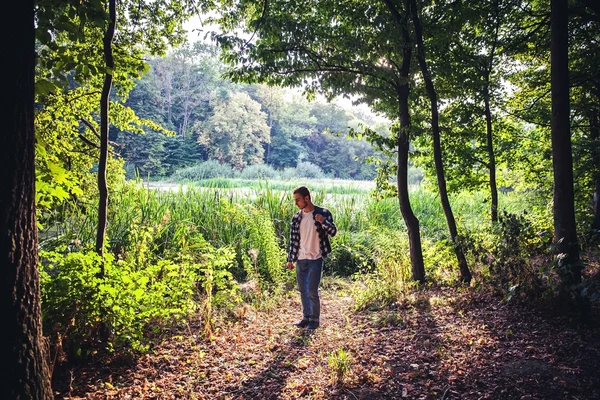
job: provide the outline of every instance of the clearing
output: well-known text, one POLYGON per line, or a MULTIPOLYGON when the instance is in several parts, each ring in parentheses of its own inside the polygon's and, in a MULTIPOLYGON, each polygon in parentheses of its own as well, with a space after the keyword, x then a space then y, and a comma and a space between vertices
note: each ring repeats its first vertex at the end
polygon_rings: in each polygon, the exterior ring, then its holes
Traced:
POLYGON ((154 345, 150 352, 133 361, 114 356, 55 373, 54 387, 58 398, 71 399, 426 399, 600 399, 600 330, 596 318, 593 324, 577 327, 555 317, 550 318, 521 306, 507 304, 485 292, 447 287, 432 287, 414 292, 386 309, 355 312, 353 300, 342 281, 325 279, 322 291, 322 327, 311 335, 292 326, 300 313, 299 294, 291 293, 268 311, 257 311, 249 307, 237 310, 236 315, 223 322, 212 340, 205 340, 200 320, 191 321, 186 327, 153 339, 154 345), (332 379, 335 373, 343 380, 337 383, 332 379))

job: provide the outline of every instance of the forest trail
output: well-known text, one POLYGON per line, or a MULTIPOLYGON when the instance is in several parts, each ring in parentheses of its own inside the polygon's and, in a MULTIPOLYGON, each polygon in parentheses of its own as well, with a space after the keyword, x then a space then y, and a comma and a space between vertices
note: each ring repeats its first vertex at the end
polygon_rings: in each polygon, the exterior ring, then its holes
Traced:
POLYGON ((212 341, 204 339, 201 321, 193 321, 186 327, 157 339, 151 352, 134 361, 122 362, 117 357, 74 368, 55 381, 56 398, 71 399, 426 399, 600 399, 600 338, 598 326, 576 330, 561 322, 553 322, 523 308, 503 303, 499 299, 482 292, 444 287, 424 289, 383 310, 354 312, 354 299, 336 281, 325 281, 322 297, 322 327, 310 334, 291 325, 300 315, 299 295, 292 293, 268 311, 258 312, 248 307, 222 322, 212 341), (341 372, 344 381, 338 385, 331 377, 336 370, 341 372), (348 370, 344 371, 344 353, 350 357, 348 370))

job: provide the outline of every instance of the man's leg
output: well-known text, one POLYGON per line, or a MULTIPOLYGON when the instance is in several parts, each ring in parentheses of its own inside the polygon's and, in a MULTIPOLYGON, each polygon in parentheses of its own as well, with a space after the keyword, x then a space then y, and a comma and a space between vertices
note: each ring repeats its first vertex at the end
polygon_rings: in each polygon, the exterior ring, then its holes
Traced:
POLYGON ((302 321, 297 322, 296 325, 300 327, 305 327, 308 323, 312 314, 311 302, 309 296, 309 274, 310 270, 308 260, 298 260, 296 264, 296 277, 298 290, 300 293, 301 301, 302 305, 303 317, 302 321))
POLYGON ((319 326, 320 314, 320 299, 318 290, 322 274, 323 258, 316 260, 312 260, 309 262, 308 285, 308 296, 311 308, 310 321, 308 328, 313 329, 317 328, 319 326))

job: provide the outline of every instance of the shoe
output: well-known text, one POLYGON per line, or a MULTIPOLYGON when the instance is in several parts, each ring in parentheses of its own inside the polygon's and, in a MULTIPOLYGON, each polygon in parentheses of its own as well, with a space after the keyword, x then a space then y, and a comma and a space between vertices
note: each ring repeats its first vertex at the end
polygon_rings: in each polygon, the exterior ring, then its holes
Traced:
POLYGON ((307 319, 303 319, 294 323, 295 326, 299 328, 303 328, 307 327, 310 323, 311 322, 307 319))
POLYGON ((319 321, 315 321, 313 320, 308 323, 306 328, 310 330, 314 330, 318 328, 319 326, 319 321))

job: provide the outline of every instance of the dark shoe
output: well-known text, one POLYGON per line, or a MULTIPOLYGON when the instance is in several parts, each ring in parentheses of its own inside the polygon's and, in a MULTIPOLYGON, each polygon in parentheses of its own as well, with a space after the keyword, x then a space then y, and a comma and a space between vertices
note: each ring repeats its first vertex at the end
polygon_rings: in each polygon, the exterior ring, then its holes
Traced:
POLYGON ((307 326, 307 329, 312 330, 317 329, 319 326, 319 321, 310 321, 307 326))
POLYGON ((310 323, 310 321, 306 319, 302 319, 302 320, 295 322, 294 325, 299 328, 303 328, 307 327, 310 323))

